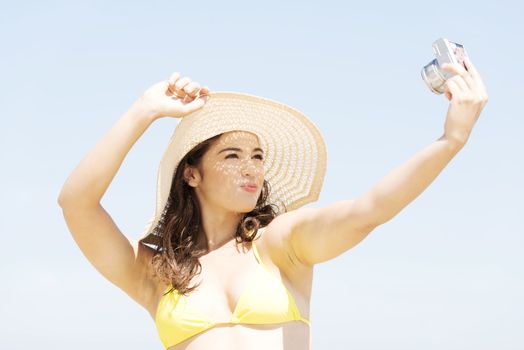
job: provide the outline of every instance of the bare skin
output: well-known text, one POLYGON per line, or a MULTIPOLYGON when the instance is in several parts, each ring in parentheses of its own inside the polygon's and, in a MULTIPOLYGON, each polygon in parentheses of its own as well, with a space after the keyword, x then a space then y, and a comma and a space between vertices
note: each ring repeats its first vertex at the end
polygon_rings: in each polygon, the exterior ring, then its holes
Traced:
MULTIPOLYGON (((230 318, 238 300, 249 282, 257 266, 257 262, 249 244, 247 244, 245 252, 241 247, 237 250, 235 242, 232 240, 200 258, 202 273, 192 281, 202 282, 199 288, 190 295, 190 302, 211 319, 226 320, 230 318)), ((307 324, 297 321, 272 325, 243 325, 221 324, 170 348, 171 350, 192 349, 280 349, 292 350, 299 349, 309 349, 310 329, 307 324)), ((285 257, 279 257, 280 265, 275 263, 271 257, 272 253, 265 238, 269 230, 279 229, 270 225, 260 230, 256 244, 264 266, 277 278, 280 279, 293 296, 303 317, 310 319, 310 304, 313 270, 312 266, 293 266, 285 263, 285 257)), ((145 306, 153 319, 155 315, 158 303, 166 286, 159 284, 155 296, 149 304, 145 306)))
POLYGON ((260 196, 264 179, 264 155, 256 135, 248 132, 234 131, 223 134, 209 149, 203 157, 201 167, 186 167, 184 174, 185 181, 194 188, 201 208, 203 230, 200 234, 199 241, 202 246, 212 250, 233 238, 234 234, 243 214, 254 209, 258 198, 260 196), (257 188, 256 192, 248 192, 240 186, 247 183, 255 184, 257 188), (234 151, 230 148, 240 149, 234 151))
MULTIPOLYGON (((167 286, 154 279, 150 264, 154 251, 122 233, 100 203, 102 197, 130 148, 153 121, 161 117, 169 116, 179 118, 203 106, 208 90, 175 72, 167 81, 157 83, 146 91, 80 163, 67 180, 61 191, 59 202, 71 233, 84 254, 98 271, 147 310, 154 320, 160 298, 167 286)), ((203 227, 199 237, 199 243, 209 251, 201 258, 202 272, 195 282, 202 282, 197 290, 190 295, 191 302, 213 319, 229 319, 257 264, 250 244, 237 251, 233 235, 242 213, 251 211, 255 206, 264 180, 263 163, 263 151, 255 150, 261 146, 255 134, 234 130, 223 135, 205 154, 201 166, 186 168, 184 174, 186 182, 194 188, 201 206, 203 227), (258 185, 255 193, 246 191, 239 186, 246 182, 258 185), (220 151, 227 147, 237 147, 240 151, 220 151)), ((173 347, 175 349, 246 349, 309 349, 309 326, 298 320, 284 324, 266 325, 232 325, 222 324, 173 347)), ((291 230, 289 221, 275 219, 270 225, 259 230, 260 239, 256 243, 265 267, 285 284, 295 298, 298 307, 304 317, 308 318, 313 267, 289 263, 278 235, 291 230)))
MULTIPOLYGON (((189 185, 194 187, 201 207, 203 228, 199 238, 202 246, 208 248, 208 253, 200 259, 202 274, 192 281, 201 282, 200 288, 190 295, 190 302, 211 319, 220 320, 229 320, 239 299, 257 268, 257 263, 250 244, 243 245, 245 249, 237 249, 234 237, 234 233, 242 214, 253 209, 260 194, 264 178, 263 151, 256 135, 248 132, 234 131, 223 134, 209 149, 204 156, 200 167, 185 169, 185 178, 189 185), (254 183, 258 186, 256 192, 249 192, 239 187, 246 182, 254 183), (240 150, 225 150, 235 148, 240 150)), ((309 326, 298 320, 287 324, 263 325, 242 325, 222 324, 176 345, 171 349, 204 349, 220 347, 224 349, 246 348, 255 349, 307 349, 309 345, 309 326), (265 331, 262 337, 260 330, 265 331)), ((271 242, 266 240, 266 234, 279 234, 274 231, 288 229, 274 220, 274 224, 260 230, 256 243, 265 267, 285 284, 297 300, 297 304, 302 314, 308 318, 313 268, 306 266, 294 266, 282 256, 278 256, 275 263, 270 256, 278 254, 278 249, 272 249, 271 242)), ((155 318, 157 306, 166 287, 160 284, 151 303, 147 308, 151 316, 155 318)))
MULTIPOLYGON (((396 168, 358 198, 339 201, 320 208, 301 208, 279 215, 266 227, 259 231, 260 238, 256 242, 262 260, 267 269, 284 283, 294 297, 301 314, 308 319, 314 265, 334 258, 354 247, 378 226, 390 220, 424 191, 465 144, 488 99, 486 89, 475 66, 468 58, 463 66, 449 65, 442 68, 455 74, 446 84, 446 98, 451 101, 446 117, 443 135, 396 168)), ((158 82, 149 88, 82 160, 68 178, 61 191, 58 201, 71 234, 85 256, 101 274, 145 308, 154 320, 158 303, 166 286, 154 279, 150 263, 154 251, 122 233, 100 202, 129 150, 152 122, 164 116, 179 118, 205 105, 209 90, 175 72, 167 81, 158 82)), ((222 136, 205 156, 200 167, 184 169, 185 180, 194 187, 202 208, 203 230, 199 234, 199 244, 209 250, 201 259, 202 273, 195 282, 203 282, 191 296, 191 302, 212 319, 229 319, 237 302, 257 264, 250 245, 237 252, 232 235, 241 213, 253 210, 264 177, 257 136, 251 133, 234 131, 222 136), (259 185, 255 194, 246 192, 238 186, 247 181, 259 185), (218 153, 223 147, 236 146, 243 151, 218 153)), ((220 325, 191 338, 171 349, 280 349, 285 350, 310 349, 309 327, 301 321, 273 325, 220 325)))

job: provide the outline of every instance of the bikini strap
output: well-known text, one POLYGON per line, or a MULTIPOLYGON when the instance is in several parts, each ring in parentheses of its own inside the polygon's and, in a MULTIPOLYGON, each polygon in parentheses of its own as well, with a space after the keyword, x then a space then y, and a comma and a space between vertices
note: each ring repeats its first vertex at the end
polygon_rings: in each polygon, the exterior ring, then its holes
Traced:
POLYGON ((300 316, 300 320, 306 323, 310 326, 311 326, 310 321, 305 318, 301 317, 300 316))
POLYGON ((263 264, 259 254, 254 241, 252 241, 252 248, 255 256, 260 265, 264 266, 263 265, 265 264, 263 264))
MULTIPOLYGON (((252 241, 252 248, 255 256, 260 265, 262 265, 265 269, 265 267, 261 259, 257 248, 254 241, 252 241)), ((296 306, 295 304, 296 311, 298 315, 298 320, 300 320, 304 322, 309 325, 311 325, 309 320, 305 318, 303 318, 300 314, 300 312, 296 306)), ((291 298, 293 298, 288 289, 284 286, 284 287, 291 298)))

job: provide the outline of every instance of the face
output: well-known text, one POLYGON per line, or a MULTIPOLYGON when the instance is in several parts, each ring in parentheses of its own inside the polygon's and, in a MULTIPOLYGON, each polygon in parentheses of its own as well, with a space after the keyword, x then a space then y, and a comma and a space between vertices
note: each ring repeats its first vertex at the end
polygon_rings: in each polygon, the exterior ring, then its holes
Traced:
POLYGON ((258 138, 255 134, 243 131, 234 131, 225 133, 211 146, 203 157, 200 166, 196 168, 186 168, 185 176, 190 186, 194 187, 200 202, 207 207, 222 209, 238 213, 245 213, 254 209, 261 192, 264 179, 264 154, 259 142, 258 138), (253 189, 241 187, 246 184, 253 184, 257 187, 253 189))

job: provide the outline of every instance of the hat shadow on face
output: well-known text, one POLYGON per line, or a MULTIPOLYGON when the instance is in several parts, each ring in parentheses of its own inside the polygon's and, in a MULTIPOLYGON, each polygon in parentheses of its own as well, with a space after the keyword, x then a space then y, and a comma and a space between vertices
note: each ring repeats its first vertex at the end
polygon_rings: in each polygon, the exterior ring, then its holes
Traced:
POLYGON ((160 163, 157 179, 156 204, 153 218, 141 239, 147 237, 160 219, 169 197, 175 171, 182 158, 203 141, 235 131, 249 132, 257 136, 260 144, 265 152, 264 179, 271 184, 270 202, 276 205, 279 214, 295 209, 318 199, 325 172, 327 156, 325 144, 319 130, 306 115, 297 109, 286 104, 266 98, 249 94, 230 91, 214 91, 209 94, 209 99, 202 108, 196 110, 181 118, 172 135, 160 163))
POLYGON ((259 227, 267 226, 276 216, 318 199, 325 173, 327 157, 326 147, 320 132, 304 113, 288 105, 262 97, 230 91, 216 91, 210 93, 210 98, 202 108, 190 113, 180 120, 163 155, 158 172, 155 211, 139 241, 156 247, 154 258, 154 270, 182 294, 197 286, 189 287, 189 280, 199 271, 198 254, 193 240, 200 224, 200 209, 193 190, 184 180, 184 167, 188 164, 196 167, 211 144, 224 133, 238 130, 238 126, 257 135, 265 153, 264 184, 255 209, 247 214, 240 220, 236 234, 237 242, 253 240, 259 227))
MULTIPOLYGON (((142 243, 154 245, 156 253, 153 259, 153 267, 162 280, 172 284, 175 289, 182 293, 189 293, 199 285, 189 286, 191 279, 202 269, 197 257, 206 254, 206 249, 198 249, 198 233, 201 227, 201 212, 194 188, 185 181, 183 169, 190 165, 198 167, 203 157, 220 134, 201 143, 192 149, 182 160, 173 177, 169 197, 160 219, 150 235, 146 236, 142 243), (173 258, 176 262, 175 266, 172 262, 173 258)), ((267 226, 278 214, 278 206, 268 202, 270 190, 270 184, 265 180, 255 208, 249 212, 244 214, 240 220, 235 233, 235 239, 238 244, 251 242, 257 235, 258 229, 267 226)))

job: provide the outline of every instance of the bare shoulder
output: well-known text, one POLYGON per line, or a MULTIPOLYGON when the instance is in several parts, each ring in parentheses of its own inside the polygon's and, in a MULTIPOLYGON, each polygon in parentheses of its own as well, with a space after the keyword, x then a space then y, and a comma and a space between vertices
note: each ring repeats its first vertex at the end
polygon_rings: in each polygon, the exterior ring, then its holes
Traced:
POLYGON ((304 264, 298 260, 296 255, 292 248, 291 239, 296 222, 301 215, 305 215, 307 209, 303 210, 300 208, 293 211, 281 214, 274 219, 269 225, 261 229, 260 238, 256 241, 257 247, 262 247, 259 249, 262 260, 271 264, 274 269, 279 271, 284 283, 295 297, 302 296, 302 300, 305 302, 310 299, 312 286, 313 274, 313 266, 304 264))
POLYGON ((259 243, 268 255, 274 264, 288 272, 297 271, 302 271, 311 267, 301 263, 294 251, 291 242, 292 235, 300 220, 307 214, 308 208, 301 208, 278 215, 272 220, 270 224, 263 228, 263 232, 260 237, 259 243))

